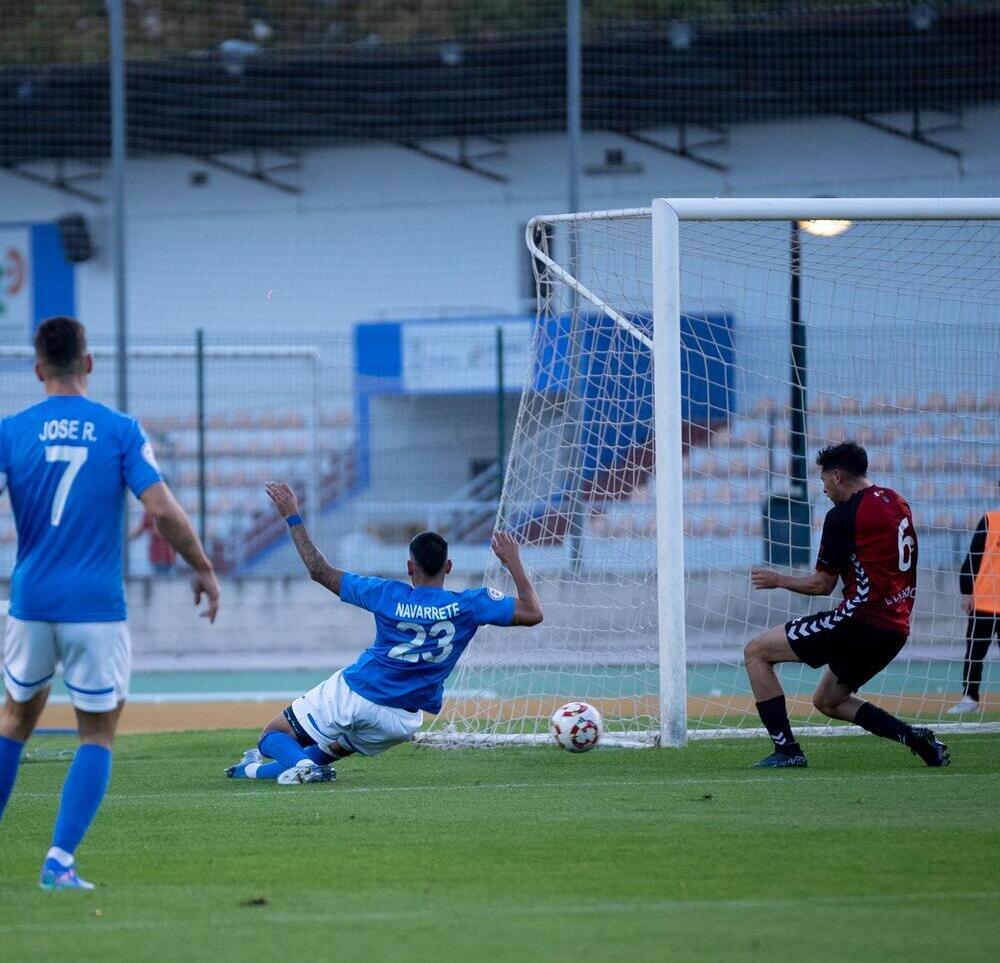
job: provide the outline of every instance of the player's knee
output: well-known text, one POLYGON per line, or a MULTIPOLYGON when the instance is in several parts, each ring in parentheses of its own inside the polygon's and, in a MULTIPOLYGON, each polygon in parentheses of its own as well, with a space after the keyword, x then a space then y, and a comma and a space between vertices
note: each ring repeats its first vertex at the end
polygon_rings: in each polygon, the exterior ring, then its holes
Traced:
POLYGON ((0 710, 0 735, 23 743, 30 737, 33 727, 32 720, 28 719, 17 713, 4 708, 0 710))
POLYGON ((839 703, 832 699, 826 694, 819 692, 815 692, 812 699, 813 705, 818 711, 827 716, 833 718, 837 717, 837 712, 839 703))
POLYGON ((0 709, 0 734, 24 743, 29 738, 33 731, 41 710, 37 696, 24 702, 17 702, 9 697, 0 709))
POLYGON ((258 743, 271 733, 278 732, 289 733, 289 727, 282 713, 280 713, 267 723, 261 731, 259 738, 258 743))
POLYGON ((763 656, 764 646, 759 636, 755 637, 744 646, 744 659, 747 664, 757 661, 763 661, 763 656))

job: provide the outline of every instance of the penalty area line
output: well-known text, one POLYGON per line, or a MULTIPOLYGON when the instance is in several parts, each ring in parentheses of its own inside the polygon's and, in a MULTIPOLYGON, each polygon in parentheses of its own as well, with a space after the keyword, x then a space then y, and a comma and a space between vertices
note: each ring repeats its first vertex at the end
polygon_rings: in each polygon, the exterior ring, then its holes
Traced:
MULTIPOLYGON (((444 792, 535 791, 631 788, 651 788, 728 785, 733 787, 765 783, 780 785, 783 776, 774 774, 739 777, 685 777, 673 779, 638 780, 581 780, 440 785, 422 784, 407 786, 346 786, 336 783, 328 784, 325 791, 338 794, 384 794, 426 792, 439 793, 444 792)), ((887 773, 816 773, 796 777, 808 782, 837 783, 845 781, 899 781, 925 777, 922 768, 911 772, 887 773)), ((162 799, 203 798, 208 794, 216 795, 221 785, 217 784, 199 790, 115 795, 112 791, 106 798, 106 805, 162 799)), ((276 790, 271 780, 268 788, 242 790, 226 797, 227 801, 255 797, 294 798, 297 791, 314 791, 297 787, 282 787, 282 791, 276 790)), ((949 772, 945 779, 971 779, 1000 780, 1000 773, 973 773, 949 772)), ((18 794, 20 798, 51 799, 51 793, 26 792, 18 794)), ((251 783, 255 780, 233 780, 238 783, 251 783)))

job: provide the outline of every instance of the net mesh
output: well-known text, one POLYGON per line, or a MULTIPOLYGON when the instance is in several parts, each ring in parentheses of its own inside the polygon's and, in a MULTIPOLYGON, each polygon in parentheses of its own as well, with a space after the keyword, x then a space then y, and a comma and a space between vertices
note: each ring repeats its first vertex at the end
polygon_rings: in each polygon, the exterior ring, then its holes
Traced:
MULTIPOLYGON (((199 360, 195 345, 134 346, 127 353, 132 384, 131 409, 151 441, 163 476, 205 538, 207 550, 222 575, 237 571, 253 557, 267 551, 284 530, 262 491, 264 482, 272 478, 289 478, 306 504, 329 501, 335 480, 353 473, 353 464, 345 464, 336 443, 339 429, 322 412, 319 393, 320 357, 317 349, 303 346, 207 345, 201 360, 202 393, 198 401, 199 360), (204 473, 200 463, 199 423, 204 427, 204 473), (201 516, 202 495, 206 509, 204 523, 201 516)), ((31 369, 33 349, 0 346, 0 411, 17 412, 40 400, 39 386, 31 369)), ((92 346, 95 361, 87 392, 96 400, 114 406, 116 354, 113 348, 99 344, 92 346)), ((0 499, 0 568, 9 573, 15 561, 17 538, 6 492, 0 499)), ((130 553, 130 574, 143 577, 154 572, 153 548, 149 537, 135 530, 130 553)), ((142 521, 142 505, 135 499, 126 500, 130 530, 142 521)))
MULTIPOLYGON (((958 572, 978 520, 1000 497, 1000 302, 997 298, 1000 222, 858 222, 837 237, 819 237, 789 222, 698 222, 681 224, 681 342, 688 715, 693 732, 759 725, 742 662, 743 645, 765 628, 836 602, 751 589, 748 569, 766 562, 784 569, 810 569, 827 508, 813 460, 817 448, 854 438, 869 449, 871 479, 898 491, 911 505, 920 543, 917 598, 910 639, 901 656, 862 690, 891 712, 939 721, 960 690, 967 618, 960 607, 958 572), (790 322, 796 309, 806 343, 798 377, 790 360, 790 322), (805 444, 796 444, 793 379, 804 382, 805 444), (807 502, 795 496, 803 467, 807 474, 807 502)), ((545 608, 545 623, 529 632, 485 630, 466 657, 454 685, 474 697, 453 701, 441 724, 445 732, 525 736, 543 731, 552 708, 570 699, 585 699, 601 708, 610 734, 649 743, 658 731, 658 668, 653 437, 651 227, 649 215, 556 221, 534 235, 557 258, 539 263, 539 305, 530 373, 523 394, 500 510, 500 522, 520 535, 545 608)), ((813 725, 827 722, 810 704, 818 673, 799 664, 780 671, 794 719, 813 725)), ((494 566, 486 580, 510 590, 503 571, 494 566)), ((980 706, 987 719, 1000 705, 987 694, 980 706)))

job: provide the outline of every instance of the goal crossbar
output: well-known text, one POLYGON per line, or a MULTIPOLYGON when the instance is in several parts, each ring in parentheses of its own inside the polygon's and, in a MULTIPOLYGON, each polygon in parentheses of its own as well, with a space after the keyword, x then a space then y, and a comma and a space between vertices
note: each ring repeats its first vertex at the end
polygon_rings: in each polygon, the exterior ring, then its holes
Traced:
MULTIPOLYGON (((990 197, 923 198, 854 198, 832 197, 780 198, 679 198, 663 197, 653 203, 668 205, 680 221, 715 220, 748 221, 838 219, 861 220, 919 220, 1000 219, 1000 198, 990 197)), ((529 223, 529 227, 543 223, 580 222, 591 220, 617 220, 651 216, 653 209, 646 207, 536 216, 529 223)))

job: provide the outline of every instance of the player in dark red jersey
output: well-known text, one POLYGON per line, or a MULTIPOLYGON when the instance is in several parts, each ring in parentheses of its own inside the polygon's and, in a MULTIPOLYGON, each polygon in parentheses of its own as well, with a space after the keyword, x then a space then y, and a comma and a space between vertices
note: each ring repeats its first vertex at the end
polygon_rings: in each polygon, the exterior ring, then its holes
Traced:
POLYGON ((918 542, 908 503, 892 489, 872 484, 867 477, 868 458, 864 448, 850 441, 820 451, 816 459, 825 492, 835 505, 826 515, 816 569, 810 576, 796 577, 761 568, 752 569, 751 580, 756 589, 784 588, 803 595, 830 595, 839 578, 843 583, 843 599, 835 609, 804 616, 770 629, 745 646, 745 662, 760 717, 773 740, 775 752, 755 765, 765 768, 806 767, 807 761, 790 728, 784 695, 773 666, 787 662, 802 662, 814 668, 828 666, 812 699, 816 708, 829 717, 854 723, 875 734, 904 744, 931 766, 949 765, 948 748, 936 740, 931 729, 910 726, 880 708, 853 695, 893 660, 907 640, 916 588, 918 542))

